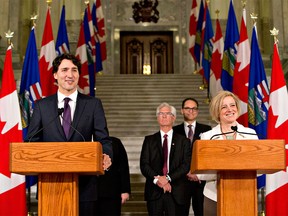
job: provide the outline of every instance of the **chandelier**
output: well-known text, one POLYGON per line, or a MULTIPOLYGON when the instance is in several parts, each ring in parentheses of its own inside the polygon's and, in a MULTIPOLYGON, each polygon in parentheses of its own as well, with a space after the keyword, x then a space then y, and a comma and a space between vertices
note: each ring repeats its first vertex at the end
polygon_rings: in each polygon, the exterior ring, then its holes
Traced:
POLYGON ((132 4, 133 12, 133 18, 136 23, 143 22, 152 22, 157 23, 159 18, 159 12, 157 9, 158 4, 158 0, 141 0, 138 2, 134 2, 133 6, 132 4))

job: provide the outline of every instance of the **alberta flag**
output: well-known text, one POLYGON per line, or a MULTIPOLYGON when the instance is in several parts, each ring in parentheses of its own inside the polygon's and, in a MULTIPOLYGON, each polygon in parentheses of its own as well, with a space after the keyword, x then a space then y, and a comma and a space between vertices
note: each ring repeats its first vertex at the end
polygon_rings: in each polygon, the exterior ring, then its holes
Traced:
POLYGON ((230 3, 228 15, 227 25, 224 44, 224 51, 222 64, 221 83, 222 86, 224 90, 232 91, 233 87, 233 83, 234 69, 236 63, 237 49, 237 44, 239 40, 239 32, 236 18, 235 14, 232 0, 230 0, 230 3))
MULTIPOLYGON (((25 139, 28 131, 28 127, 30 123, 30 119, 32 116, 35 101, 42 98, 42 93, 40 83, 40 74, 39 69, 37 49, 35 35, 35 31, 34 26, 31 31, 26 50, 22 71, 22 74, 19 95, 20 106, 22 117, 21 115, 22 120, 23 132, 23 136, 25 139)), ((26 186, 27 188, 37 183, 37 176, 26 176, 26 186)))
POLYGON ((24 139, 26 137, 28 129, 34 106, 34 102, 42 97, 42 93, 40 83, 40 76, 37 51, 35 35, 35 31, 34 26, 31 31, 26 50, 22 71, 22 74, 19 94, 21 111, 22 115, 23 135, 24 139))
MULTIPOLYGON (((248 115, 249 127, 254 129, 261 139, 265 139, 267 136, 267 119, 268 113, 269 91, 264 66, 258 44, 257 36, 256 31, 256 26, 254 26, 252 33, 251 48, 250 71, 249 77, 248 96, 248 115)), ((257 187, 260 188, 265 186, 265 175, 257 177, 257 187)))
POLYGON ((259 138, 267 138, 267 122, 268 110, 269 94, 269 90, 266 76, 262 59, 258 43, 256 32, 256 26, 254 26, 252 34, 251 49, 250 72, 249 78, 248 95, 249 95, 248 102, 248 109, 249 127, 254 129, 260 136, 259 138))
POLYGON ((202 65, 204 72, 203 76, 207 83, 209 84, 210 75, 210 71, 211 61, 213 49, 213 38, 214 34, 212 24, 209 10, 207 2, 205 3, 204 20, 203 25, 205 25, 203 41, 202 54, 203 55, 202 60, 202 65))
POLYGON ((56 43, 56 54, 57 56, 62 54, 65 53, 69 53, 70 51, 68 36, 67 31, 65 17, 65 5, 63 5, 62 9, 61 16, 59 24, 58 33, 56 43))

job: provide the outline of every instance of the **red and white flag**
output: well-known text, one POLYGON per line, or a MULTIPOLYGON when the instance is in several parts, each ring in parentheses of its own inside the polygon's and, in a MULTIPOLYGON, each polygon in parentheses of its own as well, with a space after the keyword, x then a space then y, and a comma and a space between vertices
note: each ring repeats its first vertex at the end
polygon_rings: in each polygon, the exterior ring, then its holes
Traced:
POLYGON ((239 117, 237 121, 247 127, 248 127, 248 113, 247 109, 248 105, 248 87, 249 79, 250 63, 250 59, 251 51, 249 42, 248 37, 246 23, 246 10, 244 7, 243 11, 241 23, 240 34, 240 40, 239 38, 237 57, 234 71, 233 92, 234 93, 238 96, 240 100, 241 112, 239 117))
POLYGON ((90 94, 89 81, 89 74, 88 65, 87 50, 85 41, 84 28, 83 23, 82 21, 80 28, 79 37, 76 52, 76 57, 80 60, 81 64, 81 73, 79 78, 78 89, 81 93, 89 95, 90 94))
POLYGON ((46 16, 46 20, 42 39, 42 43, 40 53, 39 64, 40 76, 40 80, 42 91, 42 97, 46 97, 52 94, 56 93, 58 88, 52 73, 53 69, 52 64, 56 56, 55 45, 53 37, 53 34, 51 21, 50 8, 48 7, 46 16))
POLYGON ((106 42, 105 25, 104 14, 102 9, 101 2, 100 0, 95 0, 93 4, 92 11, 92 16, 93 24, 96 29, 95 32, 96 32, 100 43, 101 49, 101 56, 102 62, 107 59, 106 42))
POLYGON ((194 62, 198 62, 197 61, 194 51, 195 44, 196 40, 197 24, 197 16, 198 18, 197 9, 197 2, 196 0, 192 0, 192 6, 190 15, 189 32, 189 51, 194 60, 194 62))
POLYGON ((22 216, 27 215, 26 204, 25 176, 16 174, 10 172, 9 167, 9 146, 11 142, 23 142, 22 133, 22 129, 20 109, 14 74, 12 66, 12 55, 11 46, 9 46, 7 50, 4 65, 2 79, 2 87, 0 91, 0 163, 0 215, 3 216, 9 215, 22 216))
POLYGON ((211 97, 213 97, 216 95, 218 91, 223 90, 221 84, 221 79, 222 63, 224 47, 224 41, 220 24, 219 20, 217 17, 216 24, 216 28, 215 35, 213 39, 213 51, 211 61, 210 76, 210 80, 209 88, 211 97))
POLYGON ((277 44, 275 42, 274 47, 272 67, 271 77, 270 94, 269 101, 268 122, 268 126, 267 135, 268 139, 285 139, 286 149, 286 169, 273 174, 266 174, 266 216, 284 216, 288 215, 288 175, 287 171, 288 161, 288 152, 287 148, 288 144, 288 135, 287 131, 288 125, 288 114, 287 110, 288 104, 288 95, 284 75, 282 68, 281 63, 279 56, 277 44))

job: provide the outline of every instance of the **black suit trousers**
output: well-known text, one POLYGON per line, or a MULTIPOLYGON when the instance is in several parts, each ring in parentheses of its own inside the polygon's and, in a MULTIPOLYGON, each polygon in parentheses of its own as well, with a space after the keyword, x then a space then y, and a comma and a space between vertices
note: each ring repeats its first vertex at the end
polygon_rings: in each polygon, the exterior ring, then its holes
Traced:
POLYGON ((185 205, 180 205, 175 202, 173 197, 170 193, 166 193, 162 195, 161 195, 160 199, 147 201, 147 207, 149 215, 150 216, 176 216, 174 215, 181 216, 186 216, 185 207, 185 205))

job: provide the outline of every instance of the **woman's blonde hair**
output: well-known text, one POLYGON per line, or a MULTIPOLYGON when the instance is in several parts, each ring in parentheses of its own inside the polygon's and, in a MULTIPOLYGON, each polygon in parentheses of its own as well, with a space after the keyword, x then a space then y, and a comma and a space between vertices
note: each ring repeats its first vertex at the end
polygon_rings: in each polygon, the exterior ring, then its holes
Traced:
POLYGON ((216 121, 218 124, 220 121, 220 117, 221 107, 223 103, 224 98, 230 96, 235 100, 236 106, 238 110, 238 115, 241 111, 240 105, 240 101, 239 99, 236 95, 229 91, 219 91, 217 95, 214 97, 212 99, 210 103, 210 114, 212 118, 212 120, 216 121))

